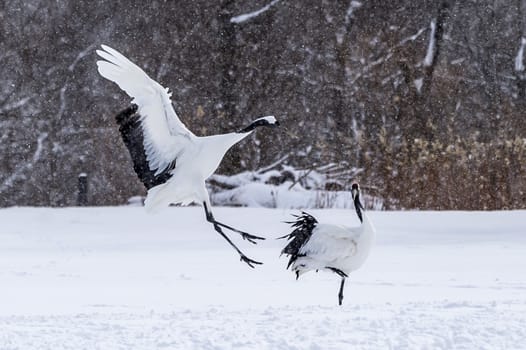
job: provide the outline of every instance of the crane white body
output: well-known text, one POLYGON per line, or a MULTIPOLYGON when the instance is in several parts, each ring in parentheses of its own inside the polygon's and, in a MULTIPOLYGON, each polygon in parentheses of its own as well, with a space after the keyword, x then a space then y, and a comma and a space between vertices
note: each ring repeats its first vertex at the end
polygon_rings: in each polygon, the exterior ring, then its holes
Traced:
POLYGON ((145 207, 148 211, 153 212, 157 211, 167 206, 172 203, 179 203, 183 205, 187 205, 193 202, 200 204, 205 202, 210 206, 209 196, 205 184, 205 180, 211 176, 216 170, 222 160, 225 153, 236 143, 245 138, 249 134, 229 133, 231 134, 218 135, 203 137, 197 137, 191 141, 193 146, 184 148, 177 160, 177 164, 174 170, 172 170, 172 177, 165 183, 154 187, 149 190, 145 202, 145 207))
POLYGON ((310 238, 300 250, 300 254, 305 255, 298 258, 292 265, 292 270, 298 271, 300 275, 312 270, 326 270, 331 271, 328 267, 336 268, 348 275, 362 266, 367 259, 374 243, 376 235, 375 230, 367 215, 364 215, 364 219, 362 225, 355 227, 327 224, 320 224, 315 227, 310 238))

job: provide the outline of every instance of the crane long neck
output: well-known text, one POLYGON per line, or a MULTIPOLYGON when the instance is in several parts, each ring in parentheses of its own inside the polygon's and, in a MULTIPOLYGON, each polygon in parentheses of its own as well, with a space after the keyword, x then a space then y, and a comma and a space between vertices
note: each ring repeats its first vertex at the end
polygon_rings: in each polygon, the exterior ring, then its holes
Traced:
POLYGON ((249 133, 253 131, 258 127, 266 125, 268 125, 268 121, 267 121, 264 119, 261 118, 254 121, 246 127, 238 131, 238 133, 249 133))
POLYGON ((232 133, 217 135, 212 136, 209 138, 217 140, 215 146, 219 148, 215 149, 224 153, 223 154, 234 145, 249 135, 248 133, 243 133, 245 134, 233 132, 232 133))
POLYGON ((368 243, 365 244, 371 244, 375 240, 376 232, 374 226, 367 215, 366 216, 365 210, 363 206, 360 201, 359 191, 354 198, 354 203, 356 212, 361 222, 361 226, 360 226, 362 234, 360 235, 361 239, 368 243))
POLYGON ((359 194, 357 194, 354 199, 354 204, 357 215, 361 223, 363 223, 363 215, 364 217, 362 210, 364 210, 364 208, 360 201, 360 197, 359 194))

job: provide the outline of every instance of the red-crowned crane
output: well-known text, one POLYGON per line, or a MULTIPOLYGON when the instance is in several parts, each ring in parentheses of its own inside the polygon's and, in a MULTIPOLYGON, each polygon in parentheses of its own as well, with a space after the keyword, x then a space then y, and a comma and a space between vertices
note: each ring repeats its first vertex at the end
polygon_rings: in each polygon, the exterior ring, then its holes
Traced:
POLYGON ((152 79, 139 67, 117 51, 102 44, 102 50, 97 50, 97 54, 104 59, 97 61, 98 71, 105 78, 115 83, 132 98, 132 105, 117 115, 120 133, 132 159, 135 172, 148 190, 144 206, 149 212, 156 211, 173 203, 186 205, 193 202, 203 205, 207 221, 213 224, 215 229, 239 254, 241 259, 251 267, 261 263, 247 257, 230 239, 221 228, 228 229, 239 234, 245 239, 253 243, 264 238, 241 231, 216 220, 212 214, 209 196, 204 181, 214 173, 228 150, 234 145, 252 133, 257 127, 264 126, 274 127, 279 124, 273 115, 256 119, 252 123, 238 131, 224 134, 200 137, 193 134, 179 119, 173 107, 168 90, 152 79))
POLYGON ((281 253, 290 257, 287 267, 292 269, 298 279, 300 275, 312 270, 324 270, 336 273, 341 277, 341 282, 338 297, 339 305, 342 305, 344 284, 349 273, 361 267, 367 258, 375 239, 375 230, 365 211, 360 199, 360 189, 358 184, 354 183, 351 188, 356 213, 361 223, 359 227, 351 227, 320 223, 312 216, 304 212, 298 216, 296 221, 292 222, 293 232, 280 238, 288 238, 290 241, 281 253))

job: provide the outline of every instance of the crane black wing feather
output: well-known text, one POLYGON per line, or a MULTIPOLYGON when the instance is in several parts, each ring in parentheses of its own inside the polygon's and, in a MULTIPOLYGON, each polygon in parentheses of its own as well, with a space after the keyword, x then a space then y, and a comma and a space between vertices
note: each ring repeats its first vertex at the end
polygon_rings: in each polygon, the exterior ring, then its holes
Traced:
POLYGON ((311 215, 303 211, 301 215, 294 215, 297 219, 294 221, 289 222, 294 229, 291 233, 279 238, 286 238, 290 241, 281 252, 283 254, 287 254, 290 258, 287 267, 288 269, 297 258, 303 256, 300 252, 300 250, 310 238, 314 229, 319 222, 311 215))
POLYGON ((144 147, 144 137, 139 114, 137 114, 138 106, 134 104, 121 112, 116 116, 116 120, 119 126, 119 130, 124 143, 128 150, 132 159, 134 169, 137 175, 146 188, 146 190, 166 182, 172 176, 171 172, 175 167, 175 160, 163 171, 155 176, 155 171, 151 170, 144 147))

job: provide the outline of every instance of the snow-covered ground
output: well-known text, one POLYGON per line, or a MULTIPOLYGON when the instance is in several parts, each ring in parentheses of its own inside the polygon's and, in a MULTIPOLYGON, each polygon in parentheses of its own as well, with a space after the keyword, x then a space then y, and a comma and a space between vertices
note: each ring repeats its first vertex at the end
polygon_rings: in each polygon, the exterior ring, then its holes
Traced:
MULTIPOLYGON (((0 210, 0 349, 391 349, 526 349, 526 211, 498 212, 368 212, 376 226, 378 239, 371 256, 362 269, 352 274, 348 282, 343 307, 337 306, 338 276, 329 273, 308 274, 296 281, 292 273, 285 270, 286 258, 278 256, 284 241, 272 239, 288 232, 288 226, 280 222, 290 219, 290 209, 215 208, 215 216, 225 222, 269 238, 257 246, 235 239, 251 258, 265 261, 264 265, 253 270, 240 262, 236 254, 206 222, 201 207, 168 208, 158 215, 147 215, 141 207, 112 208, 75 208, 59 209, 13 208, 0 210)), ((310 210, 321 219, 337 223, 357 224, 356 214, 350 210, 310 210)))

